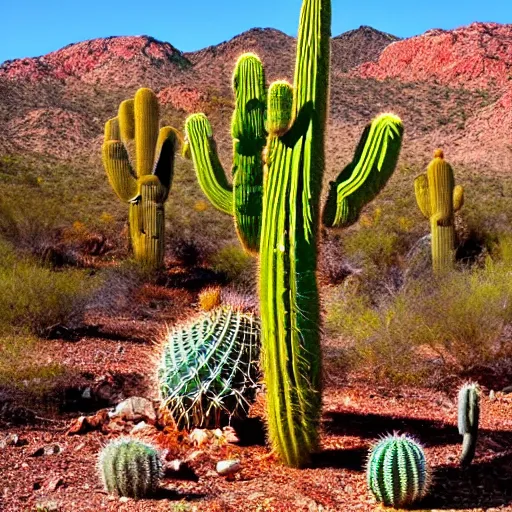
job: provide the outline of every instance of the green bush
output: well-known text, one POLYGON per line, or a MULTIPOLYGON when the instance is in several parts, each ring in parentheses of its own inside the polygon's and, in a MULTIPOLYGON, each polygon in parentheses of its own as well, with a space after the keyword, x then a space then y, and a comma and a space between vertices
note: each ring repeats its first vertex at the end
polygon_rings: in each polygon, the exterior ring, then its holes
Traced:
POLYGON ((326 321, 327 333, 349 342, 343 356, 348 357, 355 368, 367 370, 378 378, 386 378, 396 383, 423 382, 433 381, 449 374, 463 374, 480 365, 491 365, 512 357, 512 346, 505 336, 505 327, 512 322, 512 237, 504 237, 494 251, 494 259, 488 258, 485 268, 475 268, 446 275, 436 280, 411 280, 397 293, 375 306, 364 293, 356 290, 349 293, 341 287, 334 288, 326 299, 327 314, 326 321))
POLYGON ((241 247, 234 245, 229 245, 220 249, 210 257, 210 263, 213 269, 217 272, 225 275, 228 281, 238 288, 244 290, 250 290, 254 288, 256 278, 255 274, 256 268, 256 258, 247 254, 241 247))
POLYGON ((87 276, 85 272, 76 270, 55 271, 38 265, 29 259, 18 259, 13 251, 5 243, 0 245, 0 333, 29 332, 39 336, 45 336, 51 333, 52 328, 61 325, 68 327, 74 327, 82 320, 93 285, 93 280, 87 276))

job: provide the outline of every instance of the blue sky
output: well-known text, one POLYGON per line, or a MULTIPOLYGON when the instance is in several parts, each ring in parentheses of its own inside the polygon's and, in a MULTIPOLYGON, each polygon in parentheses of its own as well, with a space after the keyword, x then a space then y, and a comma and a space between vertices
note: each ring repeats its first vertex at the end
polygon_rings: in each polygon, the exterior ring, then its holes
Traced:
MULTIPOLYGON (((296 34, 301 0, 168 0, 164 2, 147 1, 71 0, 0 0, 0 18, 2 22, 0 33, 0 63, 8 59, 42 55, 71 43, 94 38, 115 35, 149 35, 172 44, 182 51, 191 51, 219 43, 252 27, 273 27, 292 35, 296 34)), ((512 0, 396 0, 392 1, 374 0, 333 0, 333 36, 364 24, 403 37, 419 34, 431 28, 453 28, 477 21, 493 21, 512 24, 512 0)))

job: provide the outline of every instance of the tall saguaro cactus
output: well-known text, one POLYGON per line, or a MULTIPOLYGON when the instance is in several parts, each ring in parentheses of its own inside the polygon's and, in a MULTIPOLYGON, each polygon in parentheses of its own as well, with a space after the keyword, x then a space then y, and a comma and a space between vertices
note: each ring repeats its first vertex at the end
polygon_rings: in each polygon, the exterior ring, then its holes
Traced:
POLYGON ((231 130, 233 141, 233 186, 228 181, 218 156, 210 123, 204 114, 194 114, 186 120, 186 132, 190 150, 200 185, 203 191, 217 209, 234 216, 236 230, 243 246, 248 252, 255 253, 259 250, 263 185, 263 167, 262 152, 266 142, 265 119, 266 95, 264 70, 260 59, 252 53, 246 53, 238 59, 233 78, 233 88, 235 96, 235 110, 232 117, 231 130))
MULTIPOLYGON (((237 102, 232 127, 235 165, 234 196, 220 165, 210 125, 203 114, 194 114, 186 120, 186 133, 201 187, 219 209, 239 215, 235 208, 247 216, 249 226, 261 225, 258 238, 247 236, 248 230, 241 221, 236 220, 238 232, 246 248, 254 252, 259 246, 260 266, 260 295, 264 378, 267 390, 268 432, 271 443, 284 462, 292 466, 303 466, 318 445, 318 426, 321 410, 321 379, 320 312, 316 270, 321 188, 324 170, 324 151, 329 75, 331 0, 304 0, 300 20, 294 85, 281 81, 274 82, 267 93, 266 132, 263 131, 264 105, 263 73, 241 73, 239 68, 250 61, 260 70, 251 53, 238 60, 234 83, 237 102), (262 134, 268 135, 261 161, 262 134)), ((375 197, 393 172, 399 153, 403 129, 400 120, 392 114, 382 114, 365 129, 354 159, 333 183, 323 216, 326 226, 345 226, 355 221, 363 205, 375 197)))
POLYGON ((174 170, 174 159, 178 141, 177 131, 168 126, 159 129, 159 109, 157 97, 150 89, 140 88, 133 99, 123 101, 119 107, 118 116, 108 121, 105 126, 105 138, 102 148, 103 162, 110 184, 120 199, 129 203, 129 215, 130 235, 135 259, 150 267, 157 268, 163 264, 165 243, 164 236, 165 221, 164 216, 164 205, 170 191, 174 170))
POLYGON ((455 187, 453 169, 444 159, 443 150, 437 149, 434 153, 434 158, 430 163, 425 174, 419 175, 415 180, 414 184, 417 203, 424 216, 430 220, 432 241, 432 260, 434 272, 438 273, 453 269, 455 258, 455 242, 454 213, 462 207, 464 200, 464 192, 463 187, 459 185, 455 187))

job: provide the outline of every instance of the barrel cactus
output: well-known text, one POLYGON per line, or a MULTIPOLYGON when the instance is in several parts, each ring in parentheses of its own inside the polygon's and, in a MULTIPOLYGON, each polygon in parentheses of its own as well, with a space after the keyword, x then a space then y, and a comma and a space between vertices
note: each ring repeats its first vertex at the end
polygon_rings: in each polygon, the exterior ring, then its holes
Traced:
MULTIPOLYGON (((242 241, 246 248, 255 252, 259 247, 260 267, 259 285, 262 332, 264 378, 267 389, 268 431, 271 444, 287 465, 304 466, 318 445, 318 427, 321 410, 320 308, 316 276, 318 231, 320 218, 320 202, 325 156, 324 151, 329 75, 331 0, 304 0, 300 20, 294 85, 281 81, 273 82, 265 96, 262 86, 263 70, 253 54, 240 57, 234 76, 236 107, 233 122, 235 173, 250 167, 251 172, 234 176, 235 195, 237 183, 241 184, 237 197, 229 202, 230 189, 221 168, 210 124, 203 114, 195 114, 186 120, 186 133, 201 186, 219 208, 231 212, 234 204, 252 220, 247 226, 260 226, 259 236, 252 244, 242 241), (250 62, 252 72, 240 70, 250 62), (262 144, 262 126, 265 130, 266 144, 262 144), (266 117, 260 114, 266 108, 266 117)), ((353 162, 343 171, 333 187, 324 212, 324 223, 328 226, 345 226, 355 221, 360 209, 378 193, 393 171, 398 157, 403 129, 400 120, 391 113, 377 117, 364 132, 353 162)), ((250 232, 237 221, 238 232, 250 232)))
POLYGON ((463 187, 459 185, 455 186, 453 169, 444 159, 444 152, 438 148, 434 153, 434 158, 430 163, 425 174, 421 174, 416 178, 414 183, 416 199, 419 207, 424 216, 430 220, 432 240, 432 261, 434 272, 439 273, 447 271, 453 268, 455 260, 455 241, 454 212, 458 211, 463 205, 464 199, 464 192, 463 187))
POLYGON ((463 437, 463 441, 462 452, 460 458, 461 466, 469 465, 474 458, 478 433, 478 429, 480 410, 480 391, 479 386, 475 383, 468 383, 460 388, 458 396, 458 428, 459 432, 463 437))
POLYGON ((223 419, 245 415, 251 402, 255 398, 259 377, 260 331, 259 320, 252 315, 231 307, 221 307, 204 314, 190 324, 175 328, 168 333, 164 345, 158 369, 158 377, 160 393, 164 406, 168 408, 177 425, 181 428, 201 427, 218 427, 223 419))
POLYGON ((408 506, 424 498, 428 492, 430 481, 429 470, 422 447, 413 439, 406 435, 395 435, 382 438, 372 449, 369 456, 367 468, 367 486, 379 503, 397 508, 408 506))
POLYGON ((137 91, 134 99, 126 100, 120 104, 118 116, 108 121, 105 126, 104 143, 102 147, 103 162, 110 184, 120 199, 129 203, 129 220, 131 244, 136 260, 149 267, 157 268, 163 265, 165 243, 164 236, 165 223, 164 204, 168 197, 174 172, 174 159, 179 139, 176 131, 168 126, 159 129, 159 107, 157 97, 150 89, 142 88, 137 91))
POLYGON ((123 438, 111 442, 102 449, 99 458, 99 465, 100 475, 106 491, 110 494, 138 499, 149 497, 155 494, 163 474, 162 464, 158 450, 149 444, 133 439, 123 438))

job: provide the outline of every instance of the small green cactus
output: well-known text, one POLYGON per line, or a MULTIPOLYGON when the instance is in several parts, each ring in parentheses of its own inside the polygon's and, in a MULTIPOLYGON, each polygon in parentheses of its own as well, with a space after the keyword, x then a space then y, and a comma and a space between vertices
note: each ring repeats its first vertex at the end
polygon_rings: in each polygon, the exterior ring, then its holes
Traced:
POLYGON ((259 377, 260 331, 259 320, 249 313, 245 313, 238 309, 226 306, 215 309, 201 316, 190 324, 172 329, 167 336, 158 370, 158 377, 161 398, 180 428, 201 427, 218 427, 223 417, 234 417, 246 414, 249 404, 255 396, 259 377))
POLYGON ((99 458, 99 465, 100 475, 106 490, 110 494, 138 499, 149 497, 155 494, 162 476, 162 464, 159 452, 152 446, 137 440, 125 438, 109 442, 101 452, 99 458))
POLYGON ((126 100, 121 103, 117 117, 109 120, 105 125, 104 142, 102 149, 104 167, 111 185, 120 199, 129 203, 129 219, 131 242, 136 260, 149 267, 157 268, 163 265, 165 243, 164 236, 165 221, 164 216, 164 204, 169 194, 174 171, 174 159, 179 138, 177 131, 168 126, 159 129, 159 110, 157 97, 150 89, 142 88, 137 91, 134 100, 126 100))
POLYGON ((458 211, 463 205, 464 199, 464 189, 459 185, 455 187, 453 169, 444 159, 443 150, 437 149, 434 153, 434 158, 430 163, 425 174, 418 175, 414 183, 415 193, 418 205, 424 216, 430 220, 432 239, 432 261, 434 272, 439 273, 447 271, 453 268, 455 260, 455 243, 454 212, 458 211))
POLYGON ((413 439, 407 435, 395 435, 382 438, 372 449, 369 456, 367 468, 367 483, 370 490, 378 502, 397 508, 408 506, 425 497, 428 491, 430 480, 428 465, 422 447, 413 439))
POLYGON ((458 400, 458 426, 459 432, 463 437, 463 441, 462 452, 460 458, 460 462, 462 466, 469 465, 474 458, 478 433, 478 429, 480 410, 480 391, 479 386, 475 383, 467 383, 459 389, 458 400))

